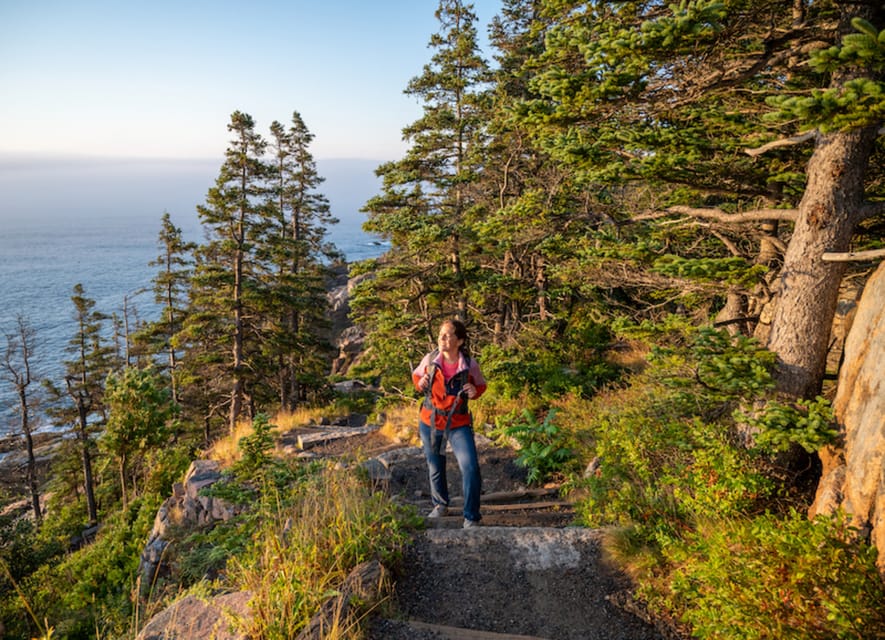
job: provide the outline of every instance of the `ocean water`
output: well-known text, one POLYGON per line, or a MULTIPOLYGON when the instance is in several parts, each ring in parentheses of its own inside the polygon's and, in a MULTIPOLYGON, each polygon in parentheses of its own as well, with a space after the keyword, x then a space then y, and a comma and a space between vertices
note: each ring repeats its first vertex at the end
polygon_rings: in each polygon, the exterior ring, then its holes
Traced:
MULTIPOLYGON (((82 283, 85 295, 96 301, 96 311, 122 316, 123 302, 139 320, 154 320, 158 311, 149 288, 158 268, 148 264, 161 253, 157 242, 163 210, 168 212, 186 240, 201 241, 202 233, 195 210, 213 179, 196 173, 183 183, 180 170, 162 180, 162 170, 140 178, 146 182, 177 185, 174 197, 167 196, 171 208, 151 199, 149 187, 125 189, 119 186, 120 174, 116 174, 118 190, 107 194, 89 186, 89 174, 70 181, 56 181, 46 194, 33 187, 30 197, 21 193, 30 183, 22 173, 10 175, 0 161, 0 201, 7 200, 0 210, 0 358, 6 352, 6 335, 15 331, 18 315, 26 319, 36 333, 32 368, 34 379, 49 378, 61 385, 62 363, 71 357, 64 350, 76 331, 72 297, 74 285, 82 283)), ((351 262, 377 256, 386 249, 385 245, 362 230, 364 216, 358 213, 359 206, 372 195, 373 181, 365 179, 366 161, 350 167, 353 178, 348 180, 349 171, 340 169, 324 190, 340 223, 327 229, 327 236, 351 262)), ((0 369, 0 436, 16 430, 19 420, 14 410, 18 403, 13 388, 5 379, 5 372, 0 369)), ((38 413, 38 429, 54 428, 38 413)), ((29 389, 36 395, 41 386, 37 381, 29 389)), ((94 175, 106 178, 108 171, 95 171, 94 175)))

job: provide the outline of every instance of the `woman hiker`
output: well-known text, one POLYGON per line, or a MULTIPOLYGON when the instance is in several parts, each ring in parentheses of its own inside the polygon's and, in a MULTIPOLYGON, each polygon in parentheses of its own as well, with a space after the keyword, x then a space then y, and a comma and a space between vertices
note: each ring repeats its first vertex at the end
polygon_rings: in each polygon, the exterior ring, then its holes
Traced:
POLYGON ((446 320, 440 325, 437 343, 438 349, 425 355, 418 367, 412 372, 413 383, 418 390, 426 394, 420 410, 419 430, 428 467, 433 508, 428 517, 435 518, 447 515, 449 496, 446 472, 445 441, 449 442, 459 465, 463 479, 464 515, 463 528, 478 526, 480 518, 481 477, 471 415, 468 409, 468 400, 480 397, 487 385, 477 362, 470 357, 467 347, 468 337, 465 325, 457 320, 446 320))

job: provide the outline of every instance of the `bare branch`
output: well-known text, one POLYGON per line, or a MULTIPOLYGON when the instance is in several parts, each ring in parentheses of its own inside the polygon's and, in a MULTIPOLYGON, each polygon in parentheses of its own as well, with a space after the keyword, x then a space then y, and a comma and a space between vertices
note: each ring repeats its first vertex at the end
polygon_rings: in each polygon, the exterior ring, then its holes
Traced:
POLYGON ((877 250, 872 250, 853 252, 827 252, 822 255, 822 260, 826 262, 845 262, 864 261, 885 258, 885 249, 879 249, 877 250))
POLYGON ((732 255, 738 257, 742 257, 743 255, 741 251, 733 241, 715 230, 710 230, 711 234, 722 242, 732 255))
POLYGON ((768 235, 764 236, 765 240, 773 245, 779 252, 782 255, 786 253, 787 247, 786 243, 779 238, 775 236, 768 235))
POLYGON ((760 209, 738 213, 729 213, 713 208, 698 208, 686 206, 672 206, 663 211, 651 212, 634 217, 634 220, 656 219, 671 214, 681 214, 699 218, 716 220, 721 222, 730 223, 756 222, 770 220, 777 220, 794 222, 798 216, 798 211, 794 209, 760 209))
POLYGON ((745 148, 743 152, 752 157, 756 157, 765 153, 770 150, 787 146, 794 146, 805 142, 813 138, 817 131, 813 130, 788 138, 784 138, 772 141, 754 149, 749 148, 745 148))

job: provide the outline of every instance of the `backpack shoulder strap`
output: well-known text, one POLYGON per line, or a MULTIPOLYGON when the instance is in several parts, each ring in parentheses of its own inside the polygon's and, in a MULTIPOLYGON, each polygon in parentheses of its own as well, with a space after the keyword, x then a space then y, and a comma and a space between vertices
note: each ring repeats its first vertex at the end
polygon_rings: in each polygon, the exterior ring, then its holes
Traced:
POLYGON ((431 380, 436 370, 440 368, 438 364, 434 361, 438 358, 440 353, 438 349, 434 349, 429 355, 428 362, 428 367, 430 370, 431 380))
POLYGON ((471 364, 471 360, 469 356, 465 354, 464 355, 466 367, 458 373, 462 386, 469 381, 469 377, 471 364))
POLYGON ((427 387, 425 389, 425 395, 428 400, 430 399, 434 376, 439 368, 439 365, 434 362, 439 355, 439 349, 434 349, 429 355, 429 361, 428 365, 429 379, 427 387))

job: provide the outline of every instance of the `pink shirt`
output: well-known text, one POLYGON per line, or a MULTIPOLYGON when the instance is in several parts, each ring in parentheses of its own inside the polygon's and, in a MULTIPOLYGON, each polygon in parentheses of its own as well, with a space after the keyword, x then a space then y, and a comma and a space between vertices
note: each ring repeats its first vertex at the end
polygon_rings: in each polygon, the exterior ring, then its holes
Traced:
POLYGON ((443 357, 442 362, 442 370, 444 377, 445 381, 449 381, 458 371, 460 362, 449 363, 443 357))

